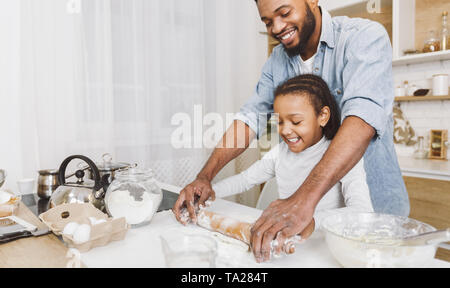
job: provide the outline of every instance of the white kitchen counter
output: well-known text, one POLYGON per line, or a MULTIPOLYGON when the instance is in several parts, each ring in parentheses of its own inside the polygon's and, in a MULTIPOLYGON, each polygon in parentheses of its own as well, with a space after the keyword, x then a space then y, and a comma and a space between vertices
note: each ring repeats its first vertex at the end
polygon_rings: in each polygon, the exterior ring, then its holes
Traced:
POLYGON ((440 160, 420 159, 416 159, 412 157, 402 157, 398 157, 399 163, 403 176, 422 178, 440 180, 446 181, 450 181, 450 161, 440 160))
MULTIPOLYGON (((149 268, 166 267, 159 237, 167 229, 177 229, 181 232, 198 233, 213 233, 193 225, 184 226, 177 222, 171 211, 165 211, 156 214, 151 223, 144 227, 129 230, 124 240, 111 243, 104 247, 97 247, 88 252, 81 255, 81 261, 88 267, 103 267, 138 268, 145 267, 149 268)), ((328 250, 322 232, 316 230, 311 238, 298 246, 295 254, 275 259, 268 263, 259 264, 255 262, 252 254, 241 250, 231 257, 217 252, 222 259, 218 259, 219 267, 231 267, 235 268, 242 267, 264 268, 277 267, 341 267, 328 250)), ((209 209, 235 218, 252 219, 258 219, 262 211, 218 198, 209 209)), ((435 259, 431 267, 445 267, 450 268, 450 263, 435 259)), ((174 192, 179 192, 181 188, 169 185, 160 184, 163 189, 174 192)))

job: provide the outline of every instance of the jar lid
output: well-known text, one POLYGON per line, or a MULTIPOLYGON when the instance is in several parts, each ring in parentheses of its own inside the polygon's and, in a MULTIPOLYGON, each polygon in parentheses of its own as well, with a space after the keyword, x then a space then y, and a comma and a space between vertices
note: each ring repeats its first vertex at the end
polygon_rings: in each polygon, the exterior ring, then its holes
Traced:
POLYGON ((96 165, 99 171, 104 172, 109 172, 117 170, 126 168, 130 166, 130 164, 126 163, 116 162, 112 162, 112 158, 111 154, 107 153, 102 155, 103 162, 101 163, 96 163, 96 165))
POLYGON ((108 163, 96 163, 98 170, 104 172, 113 171, 126 168, 130 166, 131 165, 127 163, 115 162, 112 162, 108 163))
POLYGON ((131 168, 126 170, 118 171, 115 176, 115 179, 122 180, 133 180, 137 181, 144 180, 148 180, 154 178, 154 174, 152 169, 138 168, 131 168))

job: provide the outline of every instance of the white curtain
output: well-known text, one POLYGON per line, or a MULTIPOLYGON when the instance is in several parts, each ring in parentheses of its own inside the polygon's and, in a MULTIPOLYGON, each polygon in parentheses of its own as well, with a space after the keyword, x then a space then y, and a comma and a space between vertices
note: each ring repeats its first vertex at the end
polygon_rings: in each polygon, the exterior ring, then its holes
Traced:
MULTIPOLYGON (((64 158, 73 154, 82 154, 100 162, 102 153, 111 152, 115 161, 133 163, 154 169, 158 180, 182 187, 192 181, 212 150, 203 148, 175 149, 171 144, 171 135, 176 127, 170 122, 175 113, 187 113, 194 120, 194 107, 200 107, 203 115, 217 111, 225 118, 225 113, 234 113, 252 93, 267 55, 265 36, 258 33, 265 28, 260 22, 254 1, 249 0, 20 0, 20 74, 17 111, 20 123, 18 144, 20 153, 19 165, 9 168, 15 172, 17 178, 36 178, 38 169, 57 168, 64 158)), ((236 164, 230 164, 219 177, 236 173, 236 164)), ((256 160, 257 152, 247 153, 248 163, 256 160)))

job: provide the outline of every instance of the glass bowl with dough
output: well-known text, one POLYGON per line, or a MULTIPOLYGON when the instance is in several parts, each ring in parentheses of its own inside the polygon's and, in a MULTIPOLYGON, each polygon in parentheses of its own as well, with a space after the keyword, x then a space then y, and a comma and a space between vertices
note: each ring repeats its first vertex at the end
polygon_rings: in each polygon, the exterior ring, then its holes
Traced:
POLYGON ((330 251, 339 263, 345 267, 363 268, 374 267, 426 267, 434 257, 437 249, 438 244, 420 245, 405 245, 404 238, 410 237, 425 233, 436 231, 435 228, 425 223, 406 217, 391 215, 372 213, 348 213, 346 214, 339 214, 330 216, 323 220, 322 225, 322 229, 326 232, 325 236, 327 245, 330 251))

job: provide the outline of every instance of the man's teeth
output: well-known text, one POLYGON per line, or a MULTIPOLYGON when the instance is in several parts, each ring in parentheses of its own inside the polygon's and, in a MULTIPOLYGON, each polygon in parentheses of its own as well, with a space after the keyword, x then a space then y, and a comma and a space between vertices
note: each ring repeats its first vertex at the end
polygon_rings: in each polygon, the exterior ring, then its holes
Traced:
POLYGON ((295 32, 295 30, 294 30, 289 33, 281 37, 282 40, 285 40, 291 37, 295 32))
POLYGON ((293 143, 297 142, 300 138, 301 137, 296 137, 298 138, 286 139, 290 142, 293 143))

